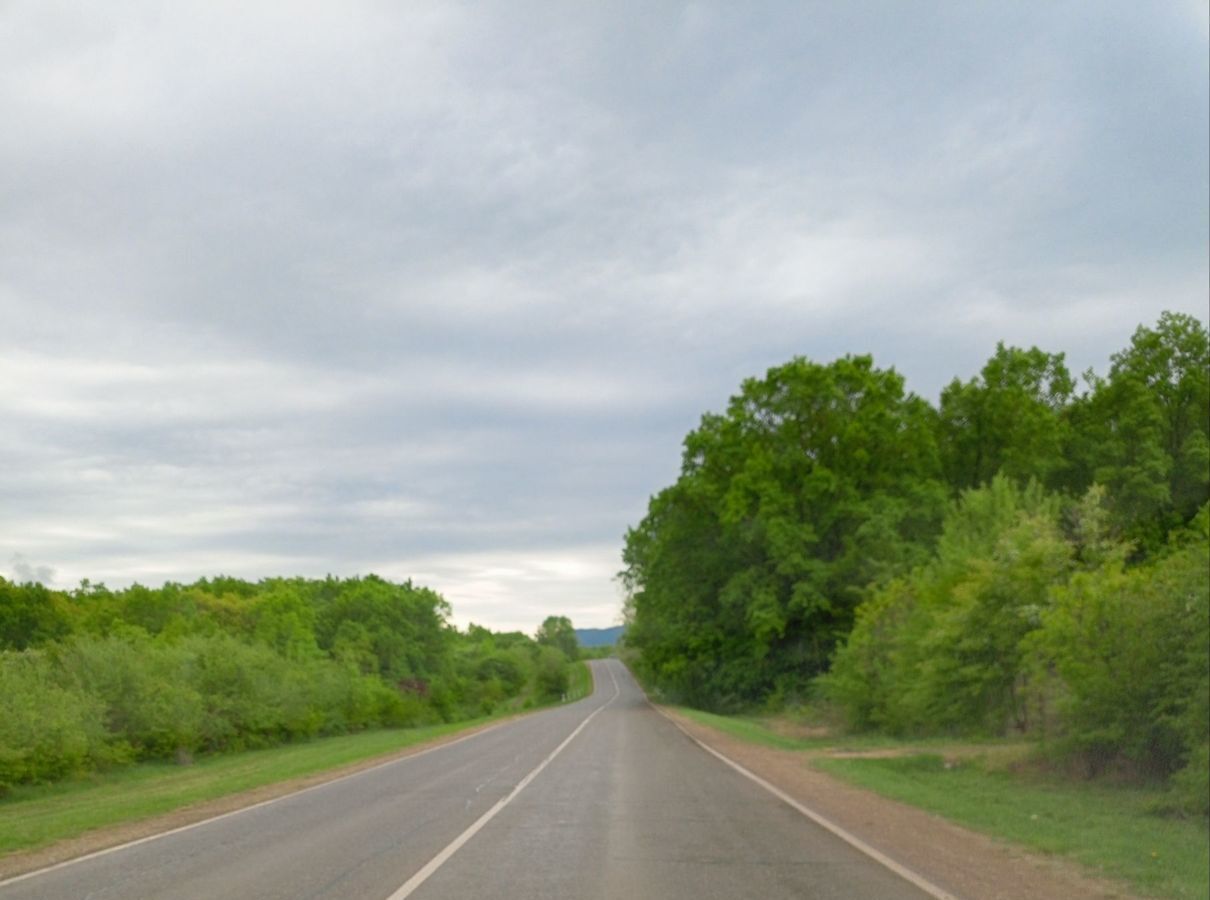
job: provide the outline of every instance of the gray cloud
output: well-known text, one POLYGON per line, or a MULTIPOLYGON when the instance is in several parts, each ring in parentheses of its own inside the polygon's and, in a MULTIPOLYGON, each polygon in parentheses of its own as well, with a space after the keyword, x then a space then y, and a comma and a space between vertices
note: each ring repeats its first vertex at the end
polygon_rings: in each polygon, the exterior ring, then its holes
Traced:
POLYGON ((427 580, 446 592, 460 618, 525 629, 557 610, 586 625, 607 625, 619 607, 612 573, 624 529, 641 515, 647 496, 675 477, 681 436, 746 378, 799 352, 819 359, 868 350, 931 398, 950 377, 976 372, 999 339, 1067 351, 1073 368, 1102 367, 1136 327, 1168 307, 1206 316, 1208 32, 1203 4, 1064 6, 743 5, 365 4, 330 7, 291 4, 8 4, 0 41, 0 413, 0 553, 50 561, 61 584, 82 577, 110 580, 368 571, 427 580))
POLYGON ((55 577, 55 570, 48 566, 31 564, 22 554, 14 553, 10 559, 9 568, 14 579, 19 583, 37 582, 46 584, 53 581, 55 577))

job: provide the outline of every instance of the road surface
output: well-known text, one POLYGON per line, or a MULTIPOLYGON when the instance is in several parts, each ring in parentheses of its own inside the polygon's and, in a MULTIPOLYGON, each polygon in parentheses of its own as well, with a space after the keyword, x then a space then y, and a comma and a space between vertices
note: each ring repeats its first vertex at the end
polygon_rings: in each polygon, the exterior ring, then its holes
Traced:
POLYGON ((520 718, 449 745, 200 825, 0 885, 0 900, 87 898, 91 900, 209 900, 216 897, 346 900, 469 898, 580 900, 713 900, 805 898, 848 900, 918 900, 929 896, 708 754, 646 703, 637 685, 619 661, 592 662, 596 690, 583 701, 520 718))

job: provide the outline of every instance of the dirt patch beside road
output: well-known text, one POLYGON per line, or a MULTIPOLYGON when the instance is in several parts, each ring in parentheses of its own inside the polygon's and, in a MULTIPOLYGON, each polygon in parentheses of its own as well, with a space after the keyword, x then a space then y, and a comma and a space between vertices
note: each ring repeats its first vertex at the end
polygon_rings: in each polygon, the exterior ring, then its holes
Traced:
POLYGON ((687 733, 781 789, 802 804, 948 892, 969 900, 1132 900, 1137 897, 1122 886, 1088 876, 1074 863, 1043 856, 962 828, 935 815, 842 782, 810 767, 808 754, 749 743, 693 721, 666 708, 657 707, 687 733))

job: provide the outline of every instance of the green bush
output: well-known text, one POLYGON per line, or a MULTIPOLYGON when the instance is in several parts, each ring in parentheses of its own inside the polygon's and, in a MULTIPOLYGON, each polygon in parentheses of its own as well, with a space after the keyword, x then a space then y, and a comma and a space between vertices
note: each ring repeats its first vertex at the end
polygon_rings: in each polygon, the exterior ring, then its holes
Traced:
POLYGON ((1204 743, 1192 751, 1185 766, 1173 776, 1168 802, 1160 809, 1185 815, 1206 817, 1210 815, 1210 743, 1204 743))
POLYGON ((202 734, 203 716, 202 698, 189 679, 189 657, 179 648, 152 639, 140 629, 128 628, 107 637, 79 636, 72 638, 52 651, 58 677, 67 688, 93 697, 102 706, 105 726, 111 744, 128 745, 135 758, 170 758, 180 751, 192 751, 198 748, 202 734))
POLYGON ((0 793, 15 784, 48 781, 78 772, 90 770, 103 763, 121 758, 107 747, 102 704, 95 698, 79 690, 67 688, 55 683, 52 667, 43 654, 37 651, 0 652, 0 793))
POLYGON ((897 733, 907 730, 913 718, 903 707, 901 698, 905 691, 904 680, 912 677, 916 667, 910 655, 920 640, 912 632, 928 626, 930 620, 918 606, 917 586, 912 579, 898 579, 877 591, 857 609, 854 626, 847 640, 837 651, 831 671, 816 681, 824 697, 840 706, 853 730, 882 729, 897 733))
POLYGON ((938 731, 1000 733, 1010 728, 1026 729, 1030 726, 1023 688, 1022 638, 1038 626, 1052 587, 1065 581, 1071 568, 1073 551, 1058 531, 1059 503, 1034 483, 1022 488, 999 476, 986 487, 965 492, 947 516, 934 561, 879 588, 859 606, 851 633, 834 657, 831 671, 821 682, 825 695, 840 705, 855 728, 883 728, 896 733, 938 731))
MULTIPOLYGON (((1027 643, 1039 678, 1038 703, 1052 706, 1050 735, 1060 750, 1078 756, 1092 774, 1111 766, 1126 766, 1150 776, 1165 777, 1193 764, 1210 734, 1210 548, 1204 540, 1178 549, 1152 565, 1126 570, 1117 562, 1075 577, 1068 586, 1055 590, 1053 607, 1044 614, 1042 627, 1027 643)), ((1206 777, 1195 772, 1184 777, 1187 782, 1206 777)))
POLYGON ((570 682, 568 668, 570 663, 563 651, 551 646, 542 646, 537 649, 535 664, 535 676, 536 692, 542 700, 558 700, 567 692, 570 682))

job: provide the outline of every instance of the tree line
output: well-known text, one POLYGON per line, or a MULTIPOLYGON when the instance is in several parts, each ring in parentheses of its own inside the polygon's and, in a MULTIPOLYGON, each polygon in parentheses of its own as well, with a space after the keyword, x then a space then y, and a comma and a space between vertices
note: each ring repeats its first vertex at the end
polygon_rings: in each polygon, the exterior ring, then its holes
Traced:
POLYGON ((853 726, 905 733, 1029 733, 1094 772, 1112 768, 1200 782, 1187 793, 1205 809, 1210 693, 1210 512, 1210 334, 1191 316, 1166 312, 1153 327, 1140 326, 1103 377, 1088 371, 1078 385, 1061 353, 999 345, 978 376, 946 385, 936 406, 905 390, 903 377, 861 355, 821 364, 800 357, 744 382, 723 413, 708 413, 685 439, 680 477, 651 499, 646 516, 626 534, 622 579, 627 591, 627 638, 643 678, 670 698, 717 710, 822 697, 838 704, 853 726))
POLYGON ((12 785, 44 781, 146 759, 190 760, 194 754, 230 751, 377 727, 398 727, 464 719, 556 700, 568 690, 569 665, 578 655, 574 632, 565 617, 550 617, 533 638, 521 632, 499 633, 472 624, 464 633, 448 625, 449 605, 431 589, 369 576, 344 579, 275 578, 255 582, 223 577, 151 588, 137 584, 119 591, 86 582, 72 591, 52 590, 38 583, 17 584, 0 578, 0 793, 12 785))

